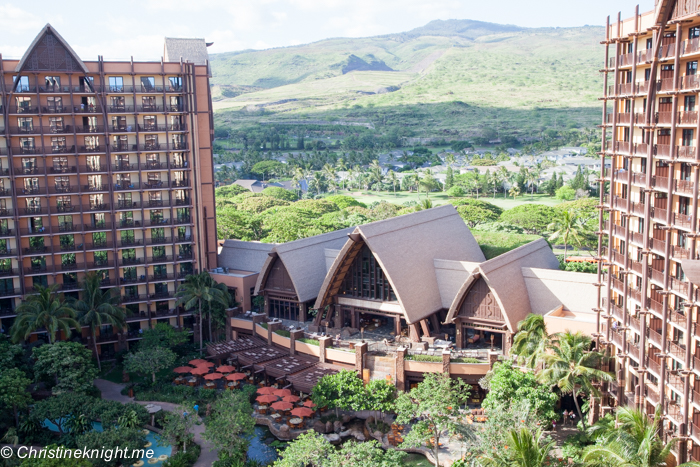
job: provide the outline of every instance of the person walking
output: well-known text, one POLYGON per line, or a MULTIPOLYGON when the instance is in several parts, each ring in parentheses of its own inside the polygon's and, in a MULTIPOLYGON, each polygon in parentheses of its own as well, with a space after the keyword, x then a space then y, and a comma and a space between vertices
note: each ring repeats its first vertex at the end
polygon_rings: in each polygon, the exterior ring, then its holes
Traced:
POLYGON ((568 417, 569 417, 569 411, 565 409, 563 413, 563 426, 566 426, 568 417))

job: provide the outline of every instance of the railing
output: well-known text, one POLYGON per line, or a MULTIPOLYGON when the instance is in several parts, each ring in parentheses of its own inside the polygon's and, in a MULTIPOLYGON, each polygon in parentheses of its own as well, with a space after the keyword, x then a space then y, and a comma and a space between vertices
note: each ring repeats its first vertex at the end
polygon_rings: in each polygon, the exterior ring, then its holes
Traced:
POLYGON ((101 146, 97 145, 98 146, 80 146, 79 151, 77 152, 86 153, 104 153, 105 151, 105 146, 101 146))
POLYGON ((144 258, 123 258, 119 260, 119 264, 122 266, 127 266, 143 264, 143 262, 144 258))
POLYGON ((149 245, 160 245, 165 244, 172 243, 172 238, 168 237, 157 237, 153 238, 154 237, 146 239, 146 244, 149 245))
POLYGON ((67 166, 65 167, 50 167, 49 170, 50 173, 59 174, 72 174, 77 173, 77 167, 75 166, 67 166))
POLYGON ((87 125, 89 126, 76 126, 75 129, 76 133, 86 133, 90 134, 99 133, 104 133, 105 128, 102 126, 93 126, 87 125))
POLYGON ((677 146, 676 150, 677 154, 676 157, 680 159, 695 160, 696 156, 696 151, 697 151, 696 147, 692 146, 687 146, 681 145, 683 146, 677 146))
POLYGON ((673 152, 674 146, 665 144, 658 144, 654 145, 654 155, 661 157, 667 157, 671 158, 674 156, 673 152))
POLYGON ((647 339, 654 344, 659 348, 661 348, 662 342, 662 337, 660 333, 656 331, 649 328, 647 328, 647 339))
POLYGON ((686 194, 693 195, 694 193, 694 182, 690 180, 674 180, 675 186, 675 191, 686 194))
POLYGON ((132 182, 127 184, 125 183, 119 183, 113 184, 113 189, 116 190, 130 190, 139 189, 140 187, 140 183, 138 182, 132 182))

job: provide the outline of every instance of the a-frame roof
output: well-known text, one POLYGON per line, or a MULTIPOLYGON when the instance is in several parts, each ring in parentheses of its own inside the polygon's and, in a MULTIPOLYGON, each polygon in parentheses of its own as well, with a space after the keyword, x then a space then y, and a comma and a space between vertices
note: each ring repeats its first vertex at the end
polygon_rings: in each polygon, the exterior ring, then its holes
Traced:
POLYGON ((15 69, 16 72, 29 71, 48 71, 79 72, 88 73, 89 71, 87 67, 71 47, 55 29, 49 23, 41 30, 29 47, 15 69))

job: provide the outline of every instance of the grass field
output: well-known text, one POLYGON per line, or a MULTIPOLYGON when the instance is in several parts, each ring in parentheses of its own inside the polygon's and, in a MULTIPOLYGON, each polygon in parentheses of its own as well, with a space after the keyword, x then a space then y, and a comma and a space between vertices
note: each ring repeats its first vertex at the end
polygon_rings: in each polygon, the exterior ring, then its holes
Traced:
MULTIPOLYGON (((402 204, 409 201, 418 201, 425 199, 426 195, 422 192, 419 196, 416 192, 411 193, 407 192, 398 192, 395 194, 387 192, 348 191, 338 191, 339 194, 348 195, 361 202, 367 204, 384 201, 396 204, 402 204)), ((550 206, 554 206, 562 202, 554 197, 540 194, 519 196, 515 200, 511 197, 504 199, 502 194, 497 194, 495 198, 492 196, 480 196, 478 199, 491 203, 500 207, 505 210, 524 204, 542 204, 550 206)), ((445 193, 431 193, 429 198, 435 206, 448 203, 453 198, 449 198, 445 193)))

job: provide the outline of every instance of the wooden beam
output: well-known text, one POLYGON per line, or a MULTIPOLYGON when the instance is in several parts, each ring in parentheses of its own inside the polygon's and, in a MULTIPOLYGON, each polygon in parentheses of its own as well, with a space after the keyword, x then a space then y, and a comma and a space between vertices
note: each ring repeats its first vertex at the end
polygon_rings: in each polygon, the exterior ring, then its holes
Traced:
POLYGON ((421 321, 420 319, 420 323, 424 336, 429 337, 431 336, 427 321, 426 319, 422 319, 421 321))
POLYGON ((409 325, 410 337, 410 341, 413 342, 420 342, 420 335, 417 324, 414 323, 409 325))

